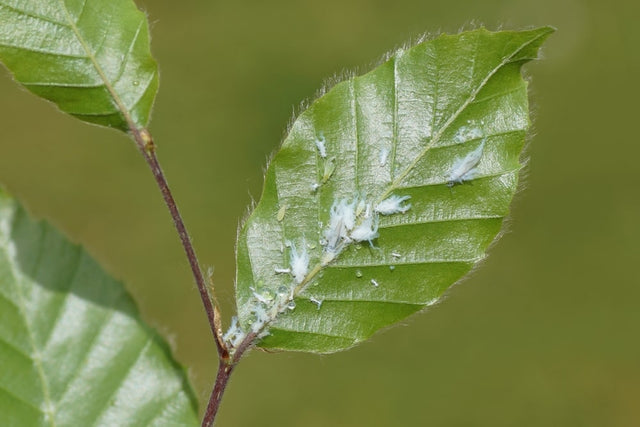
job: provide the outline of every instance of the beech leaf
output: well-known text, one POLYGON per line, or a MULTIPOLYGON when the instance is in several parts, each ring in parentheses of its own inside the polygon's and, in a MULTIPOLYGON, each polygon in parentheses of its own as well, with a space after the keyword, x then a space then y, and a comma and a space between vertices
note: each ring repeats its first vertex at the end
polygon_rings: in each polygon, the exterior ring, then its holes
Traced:
POLYGON ((240 230, 237 246, 236 300, 239 315, 225 337, 233 350, 248 337, 257 336, 259 348, 328 353, 346 349, 370 337, 373 333, 431 305, 486 256, 486 249, 499 234, 518 184, 520 157, 529 123, 527 84, 521 76, 522 64, 537 57, 540 46, 553 29, 546 27, 521 32, 476 30, 453 35, 444 35, 395 52, 386 62, 366 74, 343 81, 318 98, 296 120, 267 170, 262 198, 240 230))
POLYGON ((63 111, 85 121, 115 128, 125 131, 146 126, 158 86, 158 75, 156 63, 150 53, 147 17, 129 0, 0 0, 0 59, 13 74, 15 79, 33 93, 55 103, 63 111))
POLYGON ((24 210, 0 190, 0 426, 134 426, 199 425, 196 400, 183 369, 173 359, 168 345, 157 333, 143 323, 132 299, 121 284, 107 275, 82 248, 69 242, 47 223, 32 221, 24 210))

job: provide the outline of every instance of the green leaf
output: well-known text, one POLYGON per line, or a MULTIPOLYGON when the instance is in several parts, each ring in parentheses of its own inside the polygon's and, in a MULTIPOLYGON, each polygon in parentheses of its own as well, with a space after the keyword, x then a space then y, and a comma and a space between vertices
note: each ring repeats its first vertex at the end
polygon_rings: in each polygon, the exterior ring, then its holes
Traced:
POLYGON ((147 18, 131 0, 0 0, 0 59, 14 75, 15 79, 32 92, 57 104, 61 110, 82 120, 127 131, 132 126, 140 128, 147 124, 158 85, 158 76, 156 64, 150 53, 147 18))
POLYGON ((199 425, 195 398, 182 368, 172 359, 168 345, 158 334, 142 322, 134 303, 122 284, 109 277, 82 248, 69 242, 45 222, 33 222, 25 211, 0 191, 0 426, 86 426, 199 425))
POLYGON ((551 27, 519 32, 490 32, 484 29, 453 35, 443 35, 392 55, 389 60, 365 75, 340 82, 299 116, 269 167, 261 200, 240 230, 237 247, 237 300, 239 323, 232 326, 225 336, 233 349, 256 333, 261 339, 257 345, 264 348, 328 353, 351 347, 381 329, 427 307, 486 256, 485 251, 499 233, 517 187, 521 153, 529 125, 527 86, 520 73, 522 64, 537 57, 540 45, 552 31, 551 27))

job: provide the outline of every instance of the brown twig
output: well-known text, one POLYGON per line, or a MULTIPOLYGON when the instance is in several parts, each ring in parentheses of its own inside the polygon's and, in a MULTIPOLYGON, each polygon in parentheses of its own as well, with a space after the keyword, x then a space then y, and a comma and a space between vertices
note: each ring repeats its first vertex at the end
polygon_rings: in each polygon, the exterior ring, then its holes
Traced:
POLYGON ((131 132, 137 146, 151 170, 158 187, 161 192, 166 205, 170 213, 192 271, 193 276, 199 291, 216 345, 220 361, 228 359, 228 351, 222 339, 222 332, 220 328, 218 311, 212 302, 213 298, 210 295, 192 243, 167 182, 166 178, 157 159, 155 145, 149 132, 145 129, 140 129, 133 127, 131 132))

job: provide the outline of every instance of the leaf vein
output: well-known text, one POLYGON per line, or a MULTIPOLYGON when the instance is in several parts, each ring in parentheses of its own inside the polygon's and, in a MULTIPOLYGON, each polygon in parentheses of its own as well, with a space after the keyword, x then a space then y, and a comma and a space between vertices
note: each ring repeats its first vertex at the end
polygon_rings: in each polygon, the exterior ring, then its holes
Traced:
POLYGON ((121 63, 120 69, 117 76, 115 77, 113 82, 114 86, 119 82, 125 71, 127 65, 132 53, 141 30, 145 21, 143 17, 140 22, 126 52, 121 63))
POLYGON ((359 120, 357 108, 357 103, 356 84, 355 86, 356 79, 351 79, 350 83, 351 89, 351 107, 354 119, 354 123, 355 149, 355 174, 354 178, 355 184, 355 193, 359 192, 359 161, 360 141, 358 125, 359 125, 359 120))
MULTIPOLYGON (((394 189, 398 190, 402 190, 429 187, 447 185, 448 181, 440 181, 421 184, 415 184, 403 186, 399 186, 394 189)), ((486 179, 490 178, 494 178, 510 174, 518 173, 521 168, 501 171, 493 174, 479 174, 474 177, 474 180, 486 179)), ((464 183, 460 185, 465 185, 464 183)))
POLYGON ((44 342, 45 343, 44 348, 47 348, 49 343, 53 336, 55 330, 60 320, 61 320, 65 305, 71 293, 70 291, 72 287, 80 267, 80 262, 82 258, 82 251, 79 246, 75 246, 76 252, 76 256, 74 262, 73 268, 70 275, 69 279, 67 280, 68 286, 66 289, 61 289, 64 293, 64 297, 60 303, 52 322, 51 323, 51 327, 48 335, 44 342))
POLYGON ((35 19, 52 24, 67 28, 71 27, 66 23, 57 21, 49 17, 48 17, 33 13, 5 3, 0 1, 0 8, 4 8, 8 10, 16 13, 22 15, 35 19))
POLYGON ((144 84, 141 91, 139 96, 131 106, 130 106, 128 111, 134 111, 137 106, 144 97, 144 94, 145 96, 147 90, 155 78, 158 72, 154 70, 154 72, 150 74, 149 78, 148 79, 144 84))
POLYGON ((104 87, 104 83, 93 83, 85 84, 71 83, 49 82, 24 82, 23 85, 27 87, 34 86, 38 86, 66 88, 89 89, 104 87))
POLYGON ((471 105, 476 105, 497 98, 515 93, 521 90, 523 88, 519 86, 511 88, 509 90, 503 91, 486 96, 482 98, 478 98, 469 104, 471 105))
MULTIPOLYGON (((18 262, 12 255, 9 246, 12 246, 11 239, 11 235, 9 234, 5 243, 1 247, 5 254, 9 264, 13 281, 16 285, 16 289, 19 300, 18 304, 20 313, 23 319, 32 352, 35 356, 31 358, 36 369, 42 390, 44 402, 48 412, 54 413, 54 407, 49 392, 49 387, 40 358, 41 357, 37 357, 40 353, 37 348, 33 331, 26 314, 26 302, 22 290, 21 284, 23 277, 16 269, 18 262)), ((14 223, 18 221, 26 218, 26 213, 20 210, 15 213, 14 223)), ((34 240, 40 244, 38 259, 42 250, 42 241, 45 231, 41 229, 41 234, 38 238, 34 240)), ((51 426, 56 425, 52 416, 49 421, 51 426)))
POLYGON ((279 326, 270 328, 271 331, 278 330, 295 333, 312 335, 323 336, 331 338, 338 338, 351 340, 355 342, 356 338, 349 336, 329 334, 327 333, 315 332, 300 330, 292 329, 279 326))
POLYGON ((124 376, 120 378, 117 384, 112 393, 108 397, 104 399, 104 404, 101 410, 97 413, 95 417, 97 426, 100 424, 100 420, 104 415, 107 410, 112 404, 111 400, 118 392, 129 377, 133 369, 138 363, 147 350, 150 346, 152 342, 152 338, 148 337, 144 346, 139 351, 137 356, 128 366, 124 376))
POLYGON ((513 57, 525 47, 537 40, 541 35, 524 43, 503 58, 494 68, 490 70, 484 78, 452 115, 448 118, 442 126, 434 135, 431 140, 412 162, 408 165, 396 179, 394 179, 390 186, 383 194, 379 201, 383 200, 396 189, 399 188, 399 185, 418 162, 433 146, 441 137, 448 128, 461 114, 475 98, 480 91, 497 71, 510 62, 513 57))
POLYGON ((110 323, 114 315, 115 311, 110 311, 105 318, 101 323, 101 327, 92 338, 88 348, 85 350, 85 354, 83 359, 78 365, 76 369, 69 379, 68 379, 64 388, 59 395, 60 396, 59 401, 62 402, 66 396, 70 389, 70 387, 73 383, 80 375, 89 362, 89 357, 92 352, 94 348, 98 343, 98 338, 110 323))
POLYGON ((446 264, 450 263, 455 264, 474 264, 484 259, 484 256, 475 258, 465 259, 430 259, 410 261, 400 262, 395 261, 391 262, 368 263, 348 264, 341 264, 337 263, 329 265, 325 268, 331 269, 335 268, 340 269, 348 269, 372 267, 386 267, 390 265, 400 266, 401 265, 412 265, 435 264, 446 264))
POLYGON ((27 51, 40 54, 51 55, 62 57, 72 58, 79 59, 88 59, 88 57, 84 55, 72 54, 64 52, 49 51, 44 49, 37 48, 30 46, 23 46, 15 45, 7 43, 0 43, 0 47, 15 49, 27 51))
POLYGON ((136 127, 129 112, 116 91, 107 77, 102 67, 95 56, 95 52, 91 50, 81 34, 78 27, 74 22, 63 0, 59 0, 59 4, 64 11, 68 21, 83 49, 92 63, 96 71, 105 84, 105 86, 110 94, 119 111, 123 116, 129 128, 132 129, 136 127))
POLYGON ((14 392, 6 388, 0 384, 0 391, 2 391, 8 396, 13 398, 18 401, 23 403, 37 412, 44 415, 44 411, 33 403, 19 396, 14 392))
POLYGON ((392 135, 392 144, 389 163, 390 171, 390 175, 392 182, 395 178, 395 171, 396 155, 398 139, 398 98, 397 89, 398 85, 397 64, 397 55, 400 53, 396 53, 391 59, 393 66, 393 103, 392 120, 393 124, 392 135))
POLYGON ((1 342, 5 343, 8 348, 12 350, 16 353, 24 357, 24 358, 33 362, 33 357, 27 353, 25 353, 23 349, 20 348, 3 337, 0 337, 0 342, 1 342))
POLYGON ((397 228, 405 226, 412 226, 429 224, 454 222, 475 221, 489 220, 502 219, 506 215, 489 215, 483 216, 462 217, 443 219, 432 219, 421 221, 416 221, 396 223, 392 223, 384 225, 380 225, 378 229, 386 229, 397 228))

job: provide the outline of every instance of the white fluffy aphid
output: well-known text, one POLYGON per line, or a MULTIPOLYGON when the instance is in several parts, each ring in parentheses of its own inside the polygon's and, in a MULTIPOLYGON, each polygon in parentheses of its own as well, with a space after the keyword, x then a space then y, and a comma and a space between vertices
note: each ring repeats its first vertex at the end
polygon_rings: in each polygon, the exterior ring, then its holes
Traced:
POLYGON ((256 291, 253 287, 250 287, 251 291, 252 289, 252 294, 255 299, 261 303, 266 304, 264 305, 269 305, 273 299, 273 298, 269 293, 261 292, 256 291))
POLYGON ((322 299, 318 299, 312 296, 309 299, 310 302, 316 305, 319 311, 323 303, 323 301, 322 299))
POLYGON ((481 159, 485 146, 486 138, 484 138, 479 146, 465 156, 456 160, 452 167, 448 177, 447 186, 452 187, 456 184, 461 184, 474 178, 477 176, 477 166, 481 159))
POLYGON ((411 208, 411 204, 407 204, 403 205, 402 203, 407 200, 411 198, 411 196, 400 196, 392 195, 378 204, 375 209, 376 212, 385 215, 390 215, 398 213, 405 213, 411 208))
POLYGON ((306 276, 308 272, 309 260, 309 256, 306 249, 306 245, 303 241, 301 252, 299 254, 296 248, 295 244, 291 243, 290 261, 291 273, 294 279, 298 284, 302 282, 306 276))
POLYGON ((269 322, 269 315, 264 307, 260 305, 257 305, 252 308, 252 312, 256 315, 256 319, 251 325, 251 329, 253 333, 258 333, 265 325, 265 324, 269 322))
POLYGON ((368 204, 364 213, 364 216, 360 224, 351 232, 349 236, 353 241, 360 242, 367 241, 371 244, 374 239, 378 237, 378 218, 372 210, 371 208, 371 204, 368 204))
POLYGON ((319 155, 323 158, 327 158, 326 145, 326 140, 323 134, 321 132, 317 137, 315 141, 315 144, 318 150, 319 155))
POLYGON ((343 245, 349 241, 349 233, 355 226, 356 215, 355 211, 356 207, 356 201, 350 203, 345 199, 338 201, 334 201, 330 211, 330 217, 328 227, 324 233, 324 237, 326 244, 326 251, 335 254, 339 253, 343 245))

